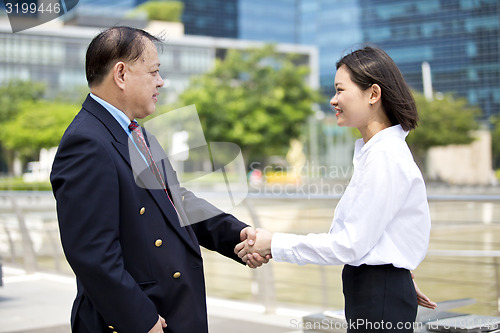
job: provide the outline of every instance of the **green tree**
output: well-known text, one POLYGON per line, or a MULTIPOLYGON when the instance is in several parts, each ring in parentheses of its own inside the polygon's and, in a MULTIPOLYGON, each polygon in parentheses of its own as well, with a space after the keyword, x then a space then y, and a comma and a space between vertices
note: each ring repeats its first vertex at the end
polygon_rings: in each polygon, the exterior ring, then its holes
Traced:
POLYGON ((491 121, 492 127, 491 140, 492 138, 492 150, 494 167, 497 169, 500 167, 500 116, 495 116, 497 117, 492 117, 491 121))
POLYGON ((20 157, 24 159, 36 157, 41 148, 49 148, 58 145, 65 130, 80 108, 80 105, 45 101, 28 101, 20 104, 18 114, 13 118, 4 123, 3 129, 0 133, 0 139, 5 147, 11 150, 18 152, 20 157))
POLYGON ((428 149, 434 146, 441 146, 453 144, 468 144, 472 142, 474 138, 471 132, 479 128, 479 124, 476 119, 480 114, 480 109, 477 107, 470 106, 465 98, 456 98, 450 94, 446 94, 441 98, 428 101, 422 94, 414 92, 414 97, 416 102, 420 120, 418 127, 409 134, 407 141, 413 152, 417 162, 421 164, 428 149))
POLYGON ((207 141, 221 141, 235 143, 241 147, 246 160, 252 159, 259 160, 272 154, 284 154, 292 138, 297 138, 301 133, 303 124, 312 112, 313 103, 323 100, 320 93, 307 85, 306 80, 309 70, 306 65, 297 65, 297 56, 278 54, 272 44, 261 48, 242 51, 230 50, 223 60, 217 60, 213 70, 199 77, 192 79, 189 86, 180 96, 181 105, 196 105, 207 141))
MULTIPOLYGON (((7 122, 16 117, 20 110, 19 104, 23 102, 39 100, 44 95, 45 89, 45 85, 28 81, 12 80, 7 83, 0 86, 0 124, 4 130, 7 122)), ((12 165, 14 158, 15 152, 7 148, 0 137, 0 171, 4 172, 8 171, 12 171, 12 165)))
POLYGON ((149 1, 144 3, 139 6, 134 10, 134 15, 141 12, 146 13, 149 20, 155 20, 173 22, 181 22, 181 17, 183 12, 184 6, 183 2, 177 1, 149 1))
POLYGON ((0 123, 2 124, 16 116, 19 111, 19 103, 27 101, 34 101, 42 98, 45 91, 45 86, 40 83, 35 83, 28 81, 13 80, 4 85, 0 86, 0 123))

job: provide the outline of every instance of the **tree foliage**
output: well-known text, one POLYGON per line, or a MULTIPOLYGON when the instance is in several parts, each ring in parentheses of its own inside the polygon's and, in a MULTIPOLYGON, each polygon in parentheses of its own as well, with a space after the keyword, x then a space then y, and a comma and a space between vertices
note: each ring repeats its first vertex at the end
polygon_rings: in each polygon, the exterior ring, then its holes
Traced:
POLYGON ((6 148, 17 151, 21 157, 29 157, 36 156, 41 148, 49 148, 58 145, 65 130, 80 108, 78 105, 45 101, 29 101, 19 104, 19 111, 16 116, 4 123, 2 132, 0 130, 0 139, 6 148))
POLYGON ((444 95, 442 98, 429 101, 420 93, 414 93, 414 97, 416 102, 420 120, 417 128, 410 133, 407 140, 414 153, 420 155, 416 157, 423 158, 424 153, 431 147, 436 146, 443 146, 453 144, 469 144, 474 140, 471 131, 478 129, 479 125, 476 119, 480 114, 480 108, 470 106, 465 98, 456 98, 449 94, 444 95))
POLYGON ((147 15, 149 20, 154 20, 172 22, 181 22, 181 17, 183 12, 184 6, 183 2, 177 1, 149 1, 142 4, 136 8, 136 12, 145 12, 147 15))
POLYGON ((13 80, 4 85, 0 86, 0 123, 2 124, 16 116, 19 111, 19 107, 20 103, 28 101, 34 101, 42 98, 45 91, 45 86, 40 83, 35 83, 28 81, 13 80))
POLYGON ((492 129, 491 137, 492 141, 492 151, 494 167, 499 169, 500 165, 500 117, 496 116, 491 119, 492 129))
POLYGON ((242 51, 230 49, 223 60, 217 60, 214 69, 199 77, 192 79, 189 86, 180 96, 181 105, 195 104, 202 124, 207 141, 222 141, 235 143, 241 147, 245 158, 260 159, 271 154, 283 154, 289 146, 290 139, 299 137, 304 123, 312 111, 313 103, 321 100, 320 92, 311 89, 305 81, 309 71, 308 66, 295 64, 296 56, 278 54, 272 44, 262 48, 242 51))

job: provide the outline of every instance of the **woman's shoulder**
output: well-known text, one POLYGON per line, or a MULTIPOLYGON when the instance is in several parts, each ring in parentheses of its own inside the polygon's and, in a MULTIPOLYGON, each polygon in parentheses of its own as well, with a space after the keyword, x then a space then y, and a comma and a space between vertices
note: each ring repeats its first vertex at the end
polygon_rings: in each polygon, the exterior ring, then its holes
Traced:
POLYGON ((365 155, 365 164, 368 165, 375 165, 373 164, 384 166, 389 170, 396 168, 399 168, 405 171, 405 173, 409 172, 412 170, 419 171, 412 154, 405 140, 403 139, 391 137, 387 137, 379 141, 368 150, 365 155))

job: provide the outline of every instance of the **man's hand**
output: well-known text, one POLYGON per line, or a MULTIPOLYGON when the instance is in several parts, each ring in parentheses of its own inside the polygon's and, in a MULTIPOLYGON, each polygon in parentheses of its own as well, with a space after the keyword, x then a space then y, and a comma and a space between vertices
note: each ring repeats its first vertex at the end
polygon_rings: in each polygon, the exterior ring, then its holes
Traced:
POLYGON ((148 333, 164 333, 163 328, 167 327, 167 325, 165 321, 165 319, 160 316, 159 315, 159 319, 155 325, 148 333))
MULTIPOLYGON (((247 227, 242 229, 240 233, 240 237, 241 243, 237 244, 234 251, 236 255, 241 251, 242 245, 240 244, 247 244, 253 246, 256 241, 257 233, 255 229, 251 227, 247 227)), ((262 266, 262 264, 268 263, 271 256, 265 256, 263 257, 258 254, 254 256, 251 255, 244 258, 240 257, 242 261, 246 263, 248 267, 252 268, 256 268, 262 266)))

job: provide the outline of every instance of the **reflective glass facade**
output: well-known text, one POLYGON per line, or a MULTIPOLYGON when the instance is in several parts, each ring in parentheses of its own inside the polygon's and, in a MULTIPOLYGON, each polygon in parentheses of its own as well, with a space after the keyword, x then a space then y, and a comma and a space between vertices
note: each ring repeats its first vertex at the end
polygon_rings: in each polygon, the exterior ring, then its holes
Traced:
POLYGON ((418 91, 423 91, 421 65, 423 61, 429 62, 432 72, 432 84, 435 92, 453 92, 460 96, 466 97, 470 103, 479 105, 483 111, 483 119, 500 112, 500 0, 360 0, 363 36, 364 40, 372 42, 386 50, 399 66, 409 84, 418 91))
POLYGON ((37 34, 19 33, 13 34, 8 26, 0 27, 0 85, 14 79, 42 82, 47 85, 47 91, 56 93, 69 87, 82 86, 86 85, 84 66, 86 47, 91 38, 85 39, 78 38, 70 39, 58 36, 54 33, 41 36, 37 34))
POLYGON ((238 11, 238 0, 181 0, 184 4, 184 9, 182 17, 182 21, 185 27, 185 33, 188 35, 197 35, 218 37, 235 38, 238 36, 238 27, 237 23, 238 11))
POLYGON ((293 43, 297 43, 298 39, 298 26, 297 21, 299 18, 296 6, 298 5, 299 1, 293 0, 275 0, 271 1, 265 0, 239 0, 238 17, 238 23, 239 31, 238 38, 242 39, 267 41, 272 42, 293 43))
POLYGON ((275 0, 271 1, 261 0, 239 0, 239 33, 238 37, 242 39, 314 45, 319 49, 319 64, 320 86, 325 95, 333 94, 333 81, 335 70, 335 64, 345 50, 361 41, 361 29, 359 21, 359 11, 358 0, 275 0))
MULTIPOLYGON (((37 81, 45 83, 49 94, 55 94, 86 86, 85 69, 85 56, 88 45, 92 39, 101 29, 79 27, 37 28, 13 34, 7 21, 0 22, 0 85, 14 79, 37 81)), ((173 103, 179 94, 187 87, 191 77, 209 71, 214 64, 216 57, 225 54, 228 49, 242 49, 261 46, 260 44, 234 40, 193 36, 185 36, 181 38, 171 38, 164 44, 159 56, 161 64, 161 73, 164 80, 164 92, 160 96, 163 102, 173 103)), ((311 65, 315 56, 315 48, 296 45, 278 45, 278 52, 300 54, 299 62, 311 65)), ((311 82, 317 82, 317 77, 312 73, 309 78, 311 82)))
MULTIPOLYGON (((93 29, 77 28, 47 31, 40 33, 20 33, 12 34, 6 26, 3 30, 0 26, 0 85, 12 79, 30 80, 44 83, 47 87, 47 92, 55 94, 73 89, 80 86, 85 87, 87 83, 85 76, 85 57, 87 46, 98 31, 93 29)), ((191 43, 184 41, 180 43, 169 41, 159 55, 161 67, 167 93, 161 95, 165 102, 170 102, 187 86, 191 76, 206 72, 212 67, 215 57, 215 49, 205 46, 200 46, 195 42, 191 43)))
POLYGON ((135 0, 80 0, 76 6, 74 11, 70 12, 62 18, 65 19, 70 19, 76 14, 88 16, 122 17, 126 16, 128 12, 141 3, 141 1, 135 0))
POLYGON ((301 0, 298 7, 299 15, 299 34, 298 43, 312 45, 316 45, 319 50, 319 60, 320 82, 323 93, 328 96, 333 95, 333 83, 336 63, 344 52, 361 41, 361 29, 359 21, 359 8, 357 0, 301 0))

